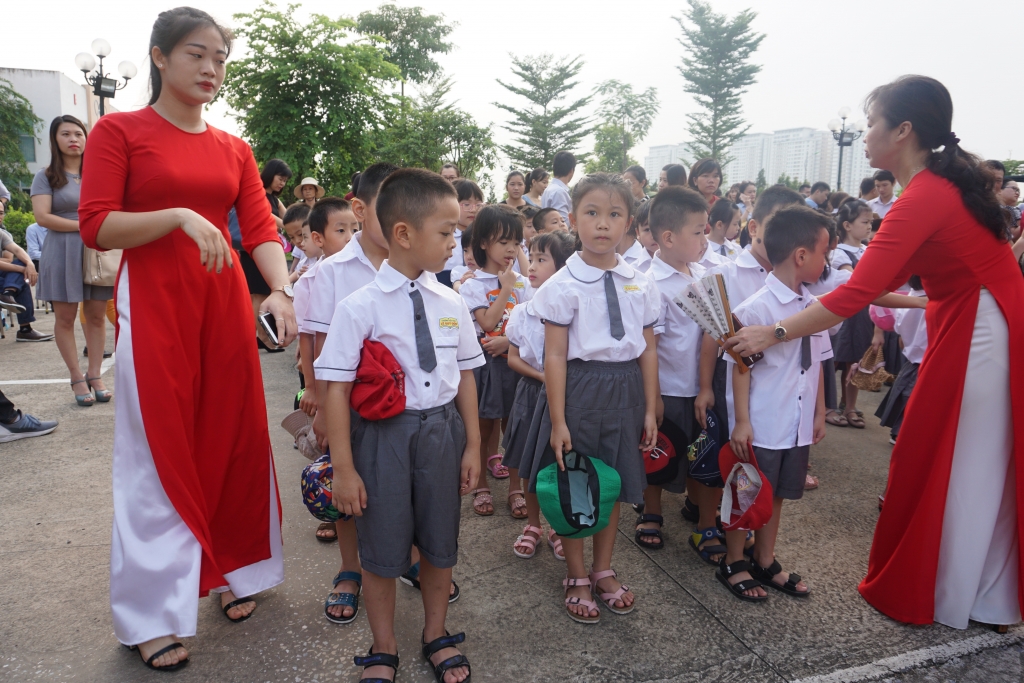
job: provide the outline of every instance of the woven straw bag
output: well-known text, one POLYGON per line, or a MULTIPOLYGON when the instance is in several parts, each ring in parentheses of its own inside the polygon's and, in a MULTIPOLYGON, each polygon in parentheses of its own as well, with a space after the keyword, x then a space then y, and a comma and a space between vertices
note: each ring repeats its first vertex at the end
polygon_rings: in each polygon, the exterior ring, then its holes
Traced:
POLYGON ((849 383, 861 390, 872 391, 877 391, 884 383, 892 380, 893 376, 885 370, 885 359, 881 346, 877 350, 869 346, 860 361, 851 368, 849 383))

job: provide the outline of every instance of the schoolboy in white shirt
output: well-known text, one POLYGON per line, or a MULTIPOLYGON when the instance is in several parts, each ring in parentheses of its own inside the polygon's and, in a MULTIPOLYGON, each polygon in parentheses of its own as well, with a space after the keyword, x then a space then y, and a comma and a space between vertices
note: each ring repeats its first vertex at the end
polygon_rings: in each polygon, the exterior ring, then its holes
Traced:
MULTIPOLYGON (((810 446, 821 441, 825 435, 824 379, 820 363, 832 355, 831 345, 825 332, 770 347, 748 373, 741 373, 733 358, 728 356, 734 388, 735 425, 731 435, 731 446, 738 459, 749 462, 749 448, 753 450, 758 466, 773 491, 773 515, 764 527, 756 531, 752 560, 747 562, 744 555, 746 530, 726 531, 727 553, 715 575, 738 598, 754 602, 767 599, 766 586, 796 597, 808 597, 810 590, 797 574, 785 572, 775 557, 775 544, 784 499, 797 500, 803 495, 810 446)), ((828 256, 830 219, 815 210, 800 206, 780 210, 774 215, 764 241, 773 269, 762 288, 733 311, 743 325, 775 325, 777 339, 789 341, 780 321, 810 306, 815 300, 803 283, 816 281, 821 276, 828 256)))
POLYGON ((334 473, 334 503, 341 513, 356 515, 367 616, 374 639, 368 656, 355 658, 367 678, 392 678, 399 665, 395 628, 395 580, 411 567, 411 544, 418 546, 422 560, 419 574, 424 608, 423 650, 439 681, 447 671, 469 678, 469 662, 454 646, 464 640, 464 634, 448 635, 445 628, 452 568, 457 562, 460 496, 468 493, 480 467, 476 391, 472 370, 485 361, 464 299, 435 279, 454 249, 459 210, 456 191, 442 176, 420 169, 402 169, 390 175, 379 188, 376 210, 391 252, 373 282, 339 303, 324 348, 316 363, 318 377, 327 380, 326 407, 334 473), (363 343, 368 339, 385 345, 405 372, 405 411, 393 417, 377 421, 360 420, 356 431, 351 428, 350 401, 363 343))
MULTIPOLYGON (((684 290, 703 276, 706 270, 696 263, 703 245, 704 233, 708 218, 707 203, 699 193, 683 187, 666 187, 648 202, 650 230, 660 249, 651 264, 648 275, 655 283, 660 296, 660 312, 654 329, 658 359, 658 370, 661 398, 658 406, 659 424, 664 420, 670 421, 693 441, 700 432, 695 416, 694 403, 699 387, 698 376, 702 331, 675 302, 676 297, 685 297, 684 290)), ((662 486, 648 484, 644 492, 644 511, 637 520, 635 538, 640 545, 656 549, 663 548, 661 498, 662 486)), ((685 468, 677 481, 665 485, 671 492, 681 493, 686 486, 685 468)), ((697 550, 697 541, 690 544, 697 550)))

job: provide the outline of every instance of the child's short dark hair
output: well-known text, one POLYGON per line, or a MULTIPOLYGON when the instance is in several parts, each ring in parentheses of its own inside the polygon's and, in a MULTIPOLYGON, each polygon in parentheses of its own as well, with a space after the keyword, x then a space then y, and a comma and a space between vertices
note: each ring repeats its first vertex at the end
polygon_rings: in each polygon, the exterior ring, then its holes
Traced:
POLYGON ((761 226, 769 215, 777 209, 791 205, 804 205, 804 198, 797 192, 783 185, 775 185, 766 189, 757 199, 751 217, 761 226))
POLYGON ((532 221, 533 217, 539 212, 538 208, 529 204, 527 204, 518 208, 518 210, 525 220, 532 221))
POLYGON ((560 177, 564 177, 570 174, 576 168, 577 160, 574 154, 568 151, 563 150, 556 153, 553 158, 553 173, 556 178, 560 177))
POLYGON ((651 204, 649 211, 649 220, 651 231, 657 241, 660 232, 667 230, 677 232, 690 215, 698 213, 707 213, 708 209, 707 203, 703 196, 694 190, 688 188, 676 186, 670 186, 660 191, 647 203, 651 204))
MULTIPOLYGON (((351 204, 346 199, 330 196, 320 199, 308 213, 308 220, 311 232, 317 232, 323 235, 331 215, 333 214, 351 210, 351 204)), ((296 207, 292 206, 286 213, 286 219, 290 211, 296 207)))
POLYGON ((563 268, 567 260, 576 250, 576 239, 572 234, 560 230, 536 236, 531 242, 530 249, 541 253, 548 252, 554 260, 556 265, 556 270, 563 268))
POLYGON ((360 175, 354 191, 356 197, 366 204, 371 203, 377 194, 383 182, 389 175, 398 170, 398 167, 389 163, 380 162, 370 166, 364 171, 360 175))
POLYGON ((461 237, 461 248, 464 250, 471 249, 472 245, 472 232, 473 234, 472 224, 463 231, 461 237))
POLYGON ((303 202, 300 202, 293 205, 287 209, 282 220, 284 224, 287 224, 298 221, 306 221, 309 215, 311 210, 308 205, 303 202))
POLYGON ((803 247, 812 251, 817 245, 821 230, 829 231, 831 219, 823 214, 805 205, 784 208, 775 213, 771 220, 771 228, 764 237, 765 248, 769 260, 774 266, 783 262, 798 248, 803 247))
POLYGON ((481 209, 473 223, 471 243, 473 256, 479 268, 484 268, 488 261, 486 251, 487 246, 498 240, 514 240, 517 244, 523 240, 523 226, 522 219, 516 210, 506 205, 489 205, 481 209))
POLYGON ((534 228, 539 232, 543 229, 544 222, 547 216, 551 213, 557 211, 557 210, 551 207, 547 207, 539 210, 533 217, 532 220, 534 228))
POLYGON ((896 180, 894 174, 888 170, 883 169, 878 171, 874 175, 873 179, 875 182, 882 181, 887 181, 891 183, 895 184, 896 180))
POLYGON ((641 202, 639 208, 638 206, 631 230, 635 233, 643 224, 649 224, 651 204, 651 200, 645 202, 641 202))
POLYGON ((624 205, 627 212, 627 218, 632 218, 635 211, 635 202, 630 184, 621 174, 610 174, 602 172, 585 175, 574 187, 572 193, 572 209, 575 214, 582 199, 590 192, 596 190, 604 190, 618 194, 624 205))
MULTIPOLYGON (((438 174, 423 169, 409 168, 402 168, 390 174, 380 186, 377 196, 376 213, 385 239, 390 243, 394 227, 398 222, 403 222, 419 228, 444 199, 457 197, 455 191, 451 184, 438 174)), ((360 185, 365 181, 361 178, 360 185)))
POLYGON ((463 178, 459 178, 451 182, 457 193, 458 200, 460 203, 469 199, 474 198, 481 202, 484 200, 484 196, 479 186, 471 180, 463 178))

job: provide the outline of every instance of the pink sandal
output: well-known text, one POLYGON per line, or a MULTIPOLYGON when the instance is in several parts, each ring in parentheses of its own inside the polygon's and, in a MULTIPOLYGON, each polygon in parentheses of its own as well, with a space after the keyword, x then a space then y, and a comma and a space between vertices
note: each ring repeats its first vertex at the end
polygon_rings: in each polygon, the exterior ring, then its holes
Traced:
POLYGON ((474 512, 481 516, 490 516, 494 514, 493 498, 489 488, 481 488, 471 490, 472 502, 474 512), (491 512, 486 512, 482 511, 482 505, 491 505, 491 512))
POLYGON ((600 593, 597 585, 600 579, 617 576, 613 569, 596 572, 590 572, 589 577, 593 594, 603 602, 605 607, 615 614, 624 615, 633 611, 635 607, 635 601, 627 607, 619 608, 613 606, 614 601, 621 601, 622 596, 631 589, 626 585, 622 583, 617 591, 608 593, 600 593))
POLYGON ((521 535, 519 535, 513 545, 513 551, 516 556, 523 559, 531 559, 536 553, 536 547, 543 533, 542 529, 528 524, 521 535), (529 553, 524 553, 516 548, 520 545, 525 546, 529 548, 529 553), (530 533, 536 534, 536 538, 526 535, 530 533))
POLYGON ((512 518, 521 520, 527 518, 528 514, 526 501, 524 495, 524 490, 519 489, 509 491, 507 498, 507 502, 512 518))
POLYGON ((497 479, 504 479, 509 477, 510 475, 508 468, 501 464, 501 459, 504 457, 500 454, 494 454, 487 459, 487 467, 493 477, 497 479), (490 465, 496 458, 499 461, 494 465, 490 465))
MULTIPOLYGON (((597 624, 600 620, 600 611, 596 602, 576 597, 565 597, 565 608, 567 613, 572 620, 578 623, 585 624, 597 624), (582 616, 573 612, 569 607, 579 605, 588 609, 588 616, 582 616), (589 611, 597 611, 599 616, 593 617, 589 617, 589 611)), ((592 581, 588 578, 567 578, 562 581, 567 593, 568 588, 583 586, 590 586, 592 581)))
POLYGON ((562 548, 562 543, 554 530, 550 530, 548 536, 548 545, 552 548, 555 559, 561 561, 565 561, 564 552, 562 548))

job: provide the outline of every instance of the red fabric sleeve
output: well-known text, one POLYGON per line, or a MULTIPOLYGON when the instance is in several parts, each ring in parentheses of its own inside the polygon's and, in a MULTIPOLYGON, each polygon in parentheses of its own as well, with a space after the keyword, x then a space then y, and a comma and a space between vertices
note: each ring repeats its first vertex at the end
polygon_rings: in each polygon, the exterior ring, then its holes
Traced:
POLYGON ((251 254, 256 247, 265 242, 276 242, 280 244, 276 223, 273 219, 270 208, 252 151, 248 144, 236 138, 242 164, 239 194, 235 204, 244 250, 251 254))
POLYGON ((937 187, 926 181, 936 178, 924 170, 918 177, 922 181, 907 189, 886 215, 881 227, 862 257, 849 281, 821 298, 820 302, 834 314, 848 318, 865 308, 885 290, 891 291, 904 284, 911 274, 906 263, 931 234, 942 212, 941 206, 945 203, 936 194, 937 187), (932 178, 920 178, 926 173, 932 178), (931 192, 924 185, 930 185, 931 192))
POLYGON ((91 248, 104 251, 96 242, 97 234, 109 212, 122 210, 128 171, 128 144, 116 112, 101 118, 94 127, 89 137, 80 193, 79 212, 80 235, 85 245, 91 248))

